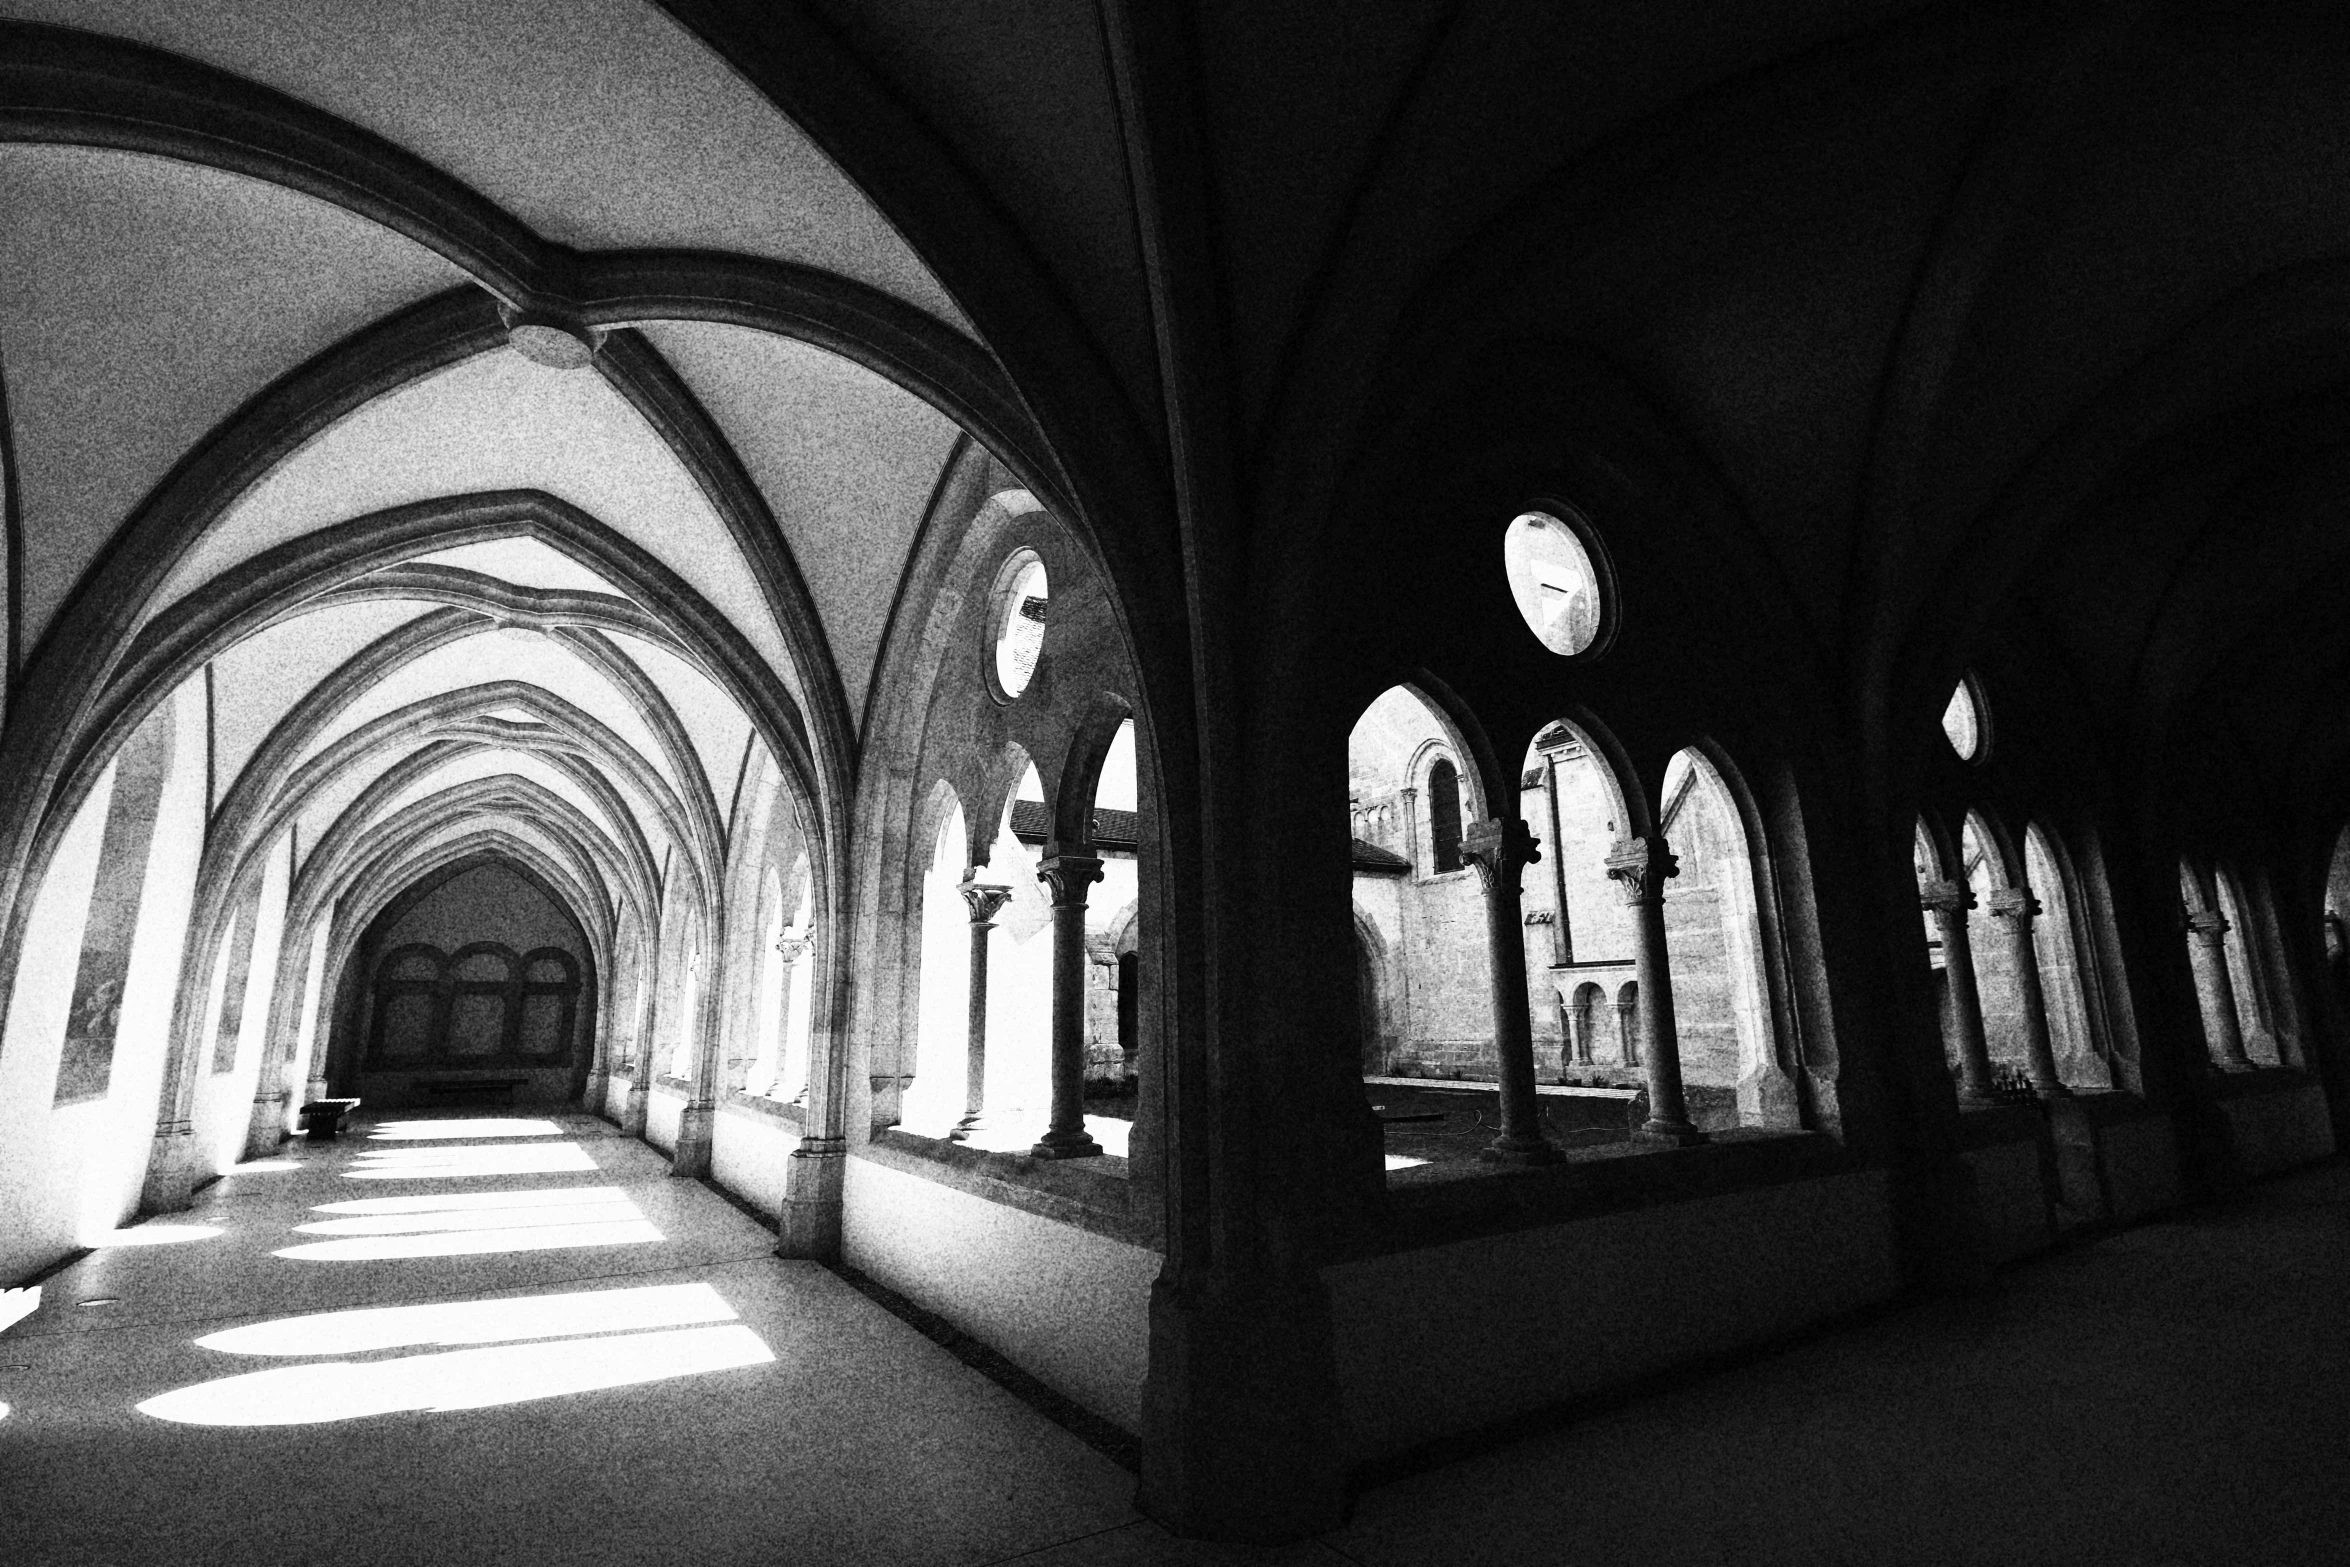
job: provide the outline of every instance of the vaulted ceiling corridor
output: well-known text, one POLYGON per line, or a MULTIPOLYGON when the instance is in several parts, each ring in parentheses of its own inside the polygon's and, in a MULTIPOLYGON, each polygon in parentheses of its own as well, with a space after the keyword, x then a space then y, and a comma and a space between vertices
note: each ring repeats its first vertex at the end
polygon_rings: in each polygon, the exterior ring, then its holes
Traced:
POLYGON ((2339 1522, 2280 1419, 2337 1430, 2331 1321, 2350 1064, 2350 24, 2306 0, 2059 7, 1837 0, 1754 7, 1331 0, 0 0, 0 1292, 0 1350, 0 1522, 141 1554, 171 1526, 235 1555, 234 1525, 357 1496, 397 1525, 333 1534, 338 1550, 665 1560, 683 1540, 833 1560, 1444 1560, 1455 1524, 1502 1558, 2092 1560, 2177 1540, 2194 1567, 2255 1533, 2282 1561, 2339 1522), (152 1474, 157 1507, 103 1510, 152 1474))

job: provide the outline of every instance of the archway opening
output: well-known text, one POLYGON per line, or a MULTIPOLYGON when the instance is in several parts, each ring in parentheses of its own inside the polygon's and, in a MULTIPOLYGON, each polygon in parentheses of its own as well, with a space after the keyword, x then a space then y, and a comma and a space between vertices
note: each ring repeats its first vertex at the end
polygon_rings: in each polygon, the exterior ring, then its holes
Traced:
POLYGON ((484 855, 435 871, 404 888, 371 920, 345 961, 352 1004, 332 1044, 330 1082, 335 1091, 383 1107, 498 1102, 553 1105, 571 1101, 594 1037, 595 957, 582 923, 559 892, 530 868, 503 856, 484 855))

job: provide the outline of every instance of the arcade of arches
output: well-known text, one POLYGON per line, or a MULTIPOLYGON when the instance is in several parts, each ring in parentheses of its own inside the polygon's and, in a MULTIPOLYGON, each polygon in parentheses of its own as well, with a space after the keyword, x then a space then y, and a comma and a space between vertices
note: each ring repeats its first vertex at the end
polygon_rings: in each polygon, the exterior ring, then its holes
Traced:
POLYGON ((0 0, 0 446, 7 528, 0 822, 0 1287, 26 1281, 282 1147, 311 1102, 597 1116, 767 1218, 782 1254, 864 1274, 1136 1442, 1144 1512, 1189 1534, 1294 1539, 1339 1517, 1352 1476, 1676 1366, 1771 1342, 2330 1155, 2350 1128, 2350 358, 2350 211, 2337 202, 2350 56, 2209 7, 2081 17, 1859 6, 1668 24, 1590 8, 1378 8, 1333 37, 1311 7, 1052 6, 980 28, 943 6, 425 0, 393 25, 291 1, 0 0))

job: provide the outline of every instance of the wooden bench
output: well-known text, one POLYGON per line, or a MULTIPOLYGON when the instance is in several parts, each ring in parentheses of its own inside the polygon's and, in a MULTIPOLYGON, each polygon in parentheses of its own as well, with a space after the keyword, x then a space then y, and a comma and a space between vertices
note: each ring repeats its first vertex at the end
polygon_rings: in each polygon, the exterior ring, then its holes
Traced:
POLYGON ((525 1085, 529 1080, 525 1075, 417 1078, 411 1082, 411 1091, 439 1102, 464 1101, 510 1104, 515 1090, 525 1085))
POLYGON ((333 1140, 338 1136, 344 1121, 362 1102, 359 1098, 330 1098, 305 1103, 300 1107, 299 1116, 304 1132, 311 1141, 333 1140))

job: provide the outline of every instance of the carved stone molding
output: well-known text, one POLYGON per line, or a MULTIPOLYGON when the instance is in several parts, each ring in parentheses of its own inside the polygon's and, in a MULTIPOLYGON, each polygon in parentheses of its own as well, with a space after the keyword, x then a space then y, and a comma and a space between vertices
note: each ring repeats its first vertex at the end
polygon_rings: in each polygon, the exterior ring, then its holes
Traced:
POLYGON ((1522 819, 1493 817, 1472 822, 1463 833, 1460 844, 1460 857, 1478 871, 1489 893, 1500 877, 1514 877, 1524 866, 1541 861, 1539 842, 1522 819))
POLYGON ((1102 879, 1104 862, 1097 856, 1068 852, 1053 852, 1040 859, 1037 871, 1039 881, 1047 887, 1054 907, 1084 906, 1089 887, 1102 879))
POLYGON ((1919 891, 1920 905, 1924 911, 1945 914, 1963 914, 1977 906, 1974 894, 1966 883, 1953 880, 1940 880, 1922 884, 1919 891))
POLYGON ((996 915, 1012 900, 1014 889, 1008 885, 966 880, 957 887, 969 907, 971 923, 975 926, 990 926, 996 915))
POLYGON ((1678 874, 1678 860, 1661 836, 1652 835, 1623 840, 1604 861, 1608 877, 1617 883, 1622 901, 1628 905, 1662 901, 1664 882, 1678 874))
POLYGON ((1992 917, 2011 919, 2028 928, 2032 920, 2043 912, 2042 904, 2026 889, 2007 888, 1993 892, 1985 904, 1992 917))

